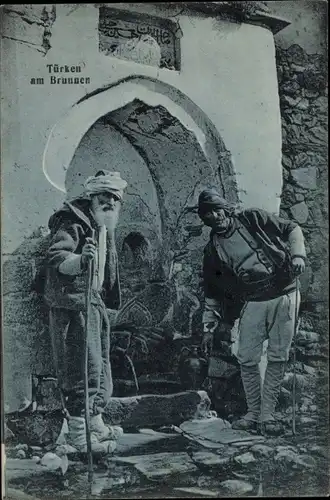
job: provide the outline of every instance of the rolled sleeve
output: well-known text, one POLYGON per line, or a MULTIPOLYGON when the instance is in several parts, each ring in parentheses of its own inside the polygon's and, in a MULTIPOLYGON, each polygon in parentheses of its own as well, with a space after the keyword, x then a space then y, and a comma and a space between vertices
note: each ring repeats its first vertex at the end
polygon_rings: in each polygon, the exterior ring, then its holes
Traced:
POLYGON ((306 257, 306 253, 303 234, 301 228, 297 225, 290 233, 288 238, 290 247, 290 252, 292 257, 297 256, 301 257, 305 259, 306 257))

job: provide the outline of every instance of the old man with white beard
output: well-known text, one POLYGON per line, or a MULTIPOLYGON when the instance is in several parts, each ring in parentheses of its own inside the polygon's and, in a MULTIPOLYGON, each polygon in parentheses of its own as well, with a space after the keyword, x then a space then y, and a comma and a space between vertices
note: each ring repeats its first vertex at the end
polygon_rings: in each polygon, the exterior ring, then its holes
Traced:
POLYGON ((49 309, 49 322, 55 366, 66 412, 68 416, 68 431, 67 442, 81 452, 87 452, 86 432, 84 415, 85 401, 84 397, 85 321, 85 298, 87 283, 87 270, 89 260, 93 260, 93 269, 90 310, 88 356, 88 379, 91 426, 92 450, 98 451, 101 443, 115 441, 118 429, 105 426, 102 417, 102 409, 109 401, 113 391, 113 386, 109 354, 110 348, 110 337, 109 310, 118 310, 120 306, 120 293, 117 254, 115 244, 115 230, 125 189, 127 185, 118 172, 110 172, 102 170, 85 182, 83 193, 79 198, 65 202, 63 207, 50 217, 49 226, 51 233, 51 240, 45 260, 45 276, 44 297, 49 309))

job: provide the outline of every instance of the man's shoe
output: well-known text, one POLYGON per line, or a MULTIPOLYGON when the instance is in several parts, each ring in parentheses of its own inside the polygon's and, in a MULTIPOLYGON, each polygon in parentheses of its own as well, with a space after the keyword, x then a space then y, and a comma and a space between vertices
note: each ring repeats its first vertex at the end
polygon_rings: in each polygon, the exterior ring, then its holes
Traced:
POLYGON ((256 418, 248 413, 237 421, 233 422, 232 427, 232 429, 237 430, 243 430, 248 432, 251 431, 257 431, 258 423, 256 418))
POLYGON ((102 418, 102 414, 98 414, 91 417, 90 427, 92 432, 97 438, 100 443, 107 440, 112 440, 116 441, 123 433, 123 429, 119 426, 109 426, 105 424, 102 418))
POLYGON ((274 436, 278 436, 284 433, 284 429, 283 425, 279 422, 275 420, 267 420, 269 421, 260 422, 258 425, 258 429, 262 435, 274 436))
MULTIPOLYGON (((80 453, 87 454, 87 447, 86 430, 85 419, 82 417, 70 417, 68 420, 68 432, 66 440, 67 444, 76 449, 80 453)), ((110 439, 105 441, 100 442, 94 432, 91 432, 91 445, 93 454, 108 454, 113 452, 116 448, 116 442, 110 439)))

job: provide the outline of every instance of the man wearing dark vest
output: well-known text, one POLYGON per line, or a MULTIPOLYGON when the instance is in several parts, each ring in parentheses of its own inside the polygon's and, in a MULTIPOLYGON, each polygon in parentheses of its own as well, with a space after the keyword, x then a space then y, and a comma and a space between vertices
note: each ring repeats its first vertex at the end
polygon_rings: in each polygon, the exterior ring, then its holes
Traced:
POLYGON ((300 293, 296 294, 296 277, 304 272, 306 255, 302 231, 295 222, 286 220, 260 209, 252 209, 238 212, 213 189, 206 189, 199 195, 198 213, 204 224, 211 228, 210 240, 205 248, 203 265, 205 304, 203 316, 204 334, 202 345, 205 353, 209 353, 212 345, 214 332, 218 323, 233 326, 235 320, 239 317, 239 341, 237 357, 241 368, 241 375, 247 402, 247 414, 233 424, 233 428, 245 430, 257 430, 261 423, 266 433, 273 434, 280 432, 280 427, 274 418, 275 409, 294 333, 296 295, 300 304, 300 293), (262 390, 259 368, 263 345, 268 338, 267 366, 262 390))

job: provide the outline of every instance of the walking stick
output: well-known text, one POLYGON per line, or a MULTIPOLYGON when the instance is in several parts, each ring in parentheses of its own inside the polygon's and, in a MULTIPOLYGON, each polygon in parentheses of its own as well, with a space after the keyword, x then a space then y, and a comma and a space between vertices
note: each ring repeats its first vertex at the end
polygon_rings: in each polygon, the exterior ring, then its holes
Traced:
MULTIPOLYGON (((85 360, 84 381, 85 403, 85 421, 86 435, 87 447, 88 469, 88 481, 92 486, 93 480, 93 470, 92 447, 91 443, 90 420, 89 398, 88 377, 88 351, 89 345, 88 341, 89 337, 89 324, 90 314, 91 296, 91 292, 93 273, 93 259, 88 261, 87 277, 87 281, 85 297, 85 360)), ((92 230, 92 238, 94 241, 95 234, 95 230, 92 230)))
POLYGON ((295 284, 296 285, 295 290, 295 308, 294 325, 293 348, 293 378, 292 401, 293 406, 292 423, 292 432, 294 436, 296 433, 296 337, 298 325, 298 315, 299 311, 298 296, 299 289, 298 284, 298 277, 296 277, 295 284))

